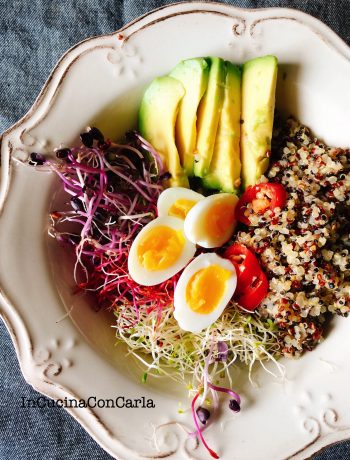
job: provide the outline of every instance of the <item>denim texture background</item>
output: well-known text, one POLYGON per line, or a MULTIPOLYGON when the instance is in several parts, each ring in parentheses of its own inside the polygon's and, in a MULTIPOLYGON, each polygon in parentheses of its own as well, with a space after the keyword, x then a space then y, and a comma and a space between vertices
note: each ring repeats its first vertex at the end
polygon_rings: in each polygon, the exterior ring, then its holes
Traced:
MULTIPOLYGON (((85 38, 115 31, 125 23, 150 10, 171 2, 159 0, 14 0, 0 0, 0 133, 27 112, 59 57, 70 47, 85 38)), ((20 407, 21 397, 35 398, 39 395, 23 380, 13 346, 4 324, 0 322, 0 460, 78 460, 83 459, 104 460, 111 459, 80 426, 75 420, 62 409, 55 408, 37 409, 24 409, 20 407)), ((350 0, 298 0, 294 1, 282 0, 229 0, 224 2, 241 7, 268 7, 277 6, 298 8, 323 20, 350 45, 350 0)), ((350 442, 346 442, 327 449, 313 458, 319 460, 343 460, 350 459, 350 442)), ((257 460, 279 460, 277 459, 253 459, 257 460)))

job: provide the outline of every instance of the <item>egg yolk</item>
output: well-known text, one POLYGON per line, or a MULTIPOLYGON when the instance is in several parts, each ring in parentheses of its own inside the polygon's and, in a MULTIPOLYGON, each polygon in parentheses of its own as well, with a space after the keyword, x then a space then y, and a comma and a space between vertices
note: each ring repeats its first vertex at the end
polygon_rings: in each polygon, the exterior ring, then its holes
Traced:
POLYGON ((159 227, 154 227, 147 232, 141 240, 138 246, 137 251, 138 258, 140 263, 146 270, 153 271, 165 270, 174 264, 179 258, 183 250, 185 244, 185 240, 182 231, 178 231, 166 226, 157 226, 159 227))
POLYGON ((168 214, 170 216, 176 217, 180 218, 184 220, 190 210, 196 203, 197 202, 192 200, 186 199, 177 199, 179 200, 175 201, 169 209, 168 214))
POLYGON ((226 202, 222 202, 218 201, 220 202, 214 204, 209 210, 206 215, 205 222, 205 227, 206 233, 210 238, 215 239, 222 237, 233 224, 235 220, 234 207, 232 204, 226 202))
POLYGON ((224 294, 225 293, 227 280, 231 277, 232 274, 229 270, 225 269, 218 265, 212 265, 196 272, 190 279, 186 288, 186 301, 191 310, 200 314, 208 314, 212 312, 216 309, 224 294))

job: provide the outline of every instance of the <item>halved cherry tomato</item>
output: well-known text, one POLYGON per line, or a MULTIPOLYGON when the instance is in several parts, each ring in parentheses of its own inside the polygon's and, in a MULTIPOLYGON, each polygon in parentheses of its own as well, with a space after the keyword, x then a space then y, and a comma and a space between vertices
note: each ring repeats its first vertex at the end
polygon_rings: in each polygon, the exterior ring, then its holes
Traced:
POLYGON ((245 245, 238 243, 234 243, 224 252, 224 257, 230 260, 235 267, 237 276, 237 286, 234 294, 234 298, 238 304, 247 310, 251 311, 258 307, 258 306, 267 295, 269 284, 266 276, 262 270, 258 260, 253 253, 245 245))
POLYGON ((250 286, 247 287, 242 294, 235 296, 234 297, 237 303, 242 307, 247 310, 251 311, 255 310, 266 296, 268 292, 269 284, 265 274, 262 270, 259 275, 255 277, 250 286))
POLYGON ((237 278, 237 287, 235 293, 237 295, 243 292, 246 288, 250 286, 252 282, 254 277, 256 277, 260 274, 261 270, 258 259, 255 256, 247 247, 242 244, 238 243, 234 243, 226 250, 223 256, 231 261, 234 266, 236 270, 237 278))
POLYGON ((241 197, 236 207, 236 216, 237 220, 249 226, 251 223, 249 219, 249 214, 263 214, 268 209, 273 210, 278 207, 282 209, 286 201, 287 195, 286 191, 280 183, 263 183, 248 187, 241 197), (248 203, 251 203, 252 207, 250 213, 247 208, 248 203))

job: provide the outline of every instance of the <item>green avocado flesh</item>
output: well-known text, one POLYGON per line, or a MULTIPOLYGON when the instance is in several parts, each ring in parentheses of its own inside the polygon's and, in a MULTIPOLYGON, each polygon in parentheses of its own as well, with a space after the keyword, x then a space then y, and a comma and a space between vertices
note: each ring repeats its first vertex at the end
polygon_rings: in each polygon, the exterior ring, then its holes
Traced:
POLYGON ((187 176, 191 177, 194 173, 194 155, 196 147, 197 131, 196 122, 197 124, 197 111, 201 100, 207 88, 209 73, 209 66, 207 62, 204 58, 195 58, 182 61, 171 71, 169 75, 181 82, 185 90, 185 94, 181 100, 175 126, 175 139, 181 163, 187 176))
POLYGON ((240 185, 241 164, 240 155, 240 134, 241 126, 240 122, 241 114, 241 71, 237 66, 229 62, 225 62, 226 70, 226 75, 223 104, 212 157, 209 172, 203 179, 204 186, 210 189, 214 189, 226 192, 236 192, 240 185))
POLYGON ((175 142, 175 125, 180 103, 185 94, 185 90, 181 82, 176 79, 169 76, 163 76, 153 80, 146 90, 143 97, 139 111, 138 125, 141 136, 151 143, 161 156, 165 167, 172 174, 168 185, 175 186, 189 187, 188 179, 181 166, 178 151, 175 142))
POLYGON ((198 108, 197 129, 197 138, 194 171, 194 175, 200 177, 205 177, 208 173, 214 149, 215 141, 220 118, 224 95, 225 77, 225 63, 221 58, 211 57, 206 59, 210 66, 208 85, 206 92, 203 97, 198 108))
POLYGON ((273 56, 265 56, 250 60, 243 65, 242 78, 242 118, 241 141, 242 179, 244 189, 251 185, 254 185, 267 168, 269 163, 269 153, 271 146, 275 100, 275 94, 277 74, 277 58, 273 56))
POLYGON ((141 103, 138 120, 140 134, 153 145, 163 159, 165 168, 170 172, 169 186, 189 187, 188 177, 197 176, 205 188, 236 194, 241 184, 243 189, 255 184, 268 167, 273 125, 277 71, 277 58, 269 55, 249 60, 241 68, 218 57, 196 58, 181 61, 168 75, 154 79, 146 90, 141 103))

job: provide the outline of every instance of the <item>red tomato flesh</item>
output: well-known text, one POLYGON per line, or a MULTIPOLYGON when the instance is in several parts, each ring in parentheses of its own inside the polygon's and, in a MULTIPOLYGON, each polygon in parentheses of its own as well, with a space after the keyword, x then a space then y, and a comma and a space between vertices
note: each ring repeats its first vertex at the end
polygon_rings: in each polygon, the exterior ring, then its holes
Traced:
POLYGON ((236 269, 237 279, 237 286, 234 294, 234 298, 239 305, 245 309, 251 311, 255 310, 266 296, 268 291, 269 285, 266 275, 262 270, 258 260, 253 253, 245 245, 238 243, 234 243, 224 252, 224 257, 230 260, 236 269))
POLYGON ((248 187, 241 197, 236 207, 236 216, 237 220, 249 226, 251 223, 249 219, 249 212, 246 207, 250 203, 252 208, 250 212, 257 214, 263 214, 267 209, 273 210, 278 207, 282 209, 286 201, 287 195, 286 191, 280 183, 263 183, 248 187))
POLYGON ((235 299, 238 304, 245 309, 251 311, 255 310, 266 296, 268 292, 269 284, 265 272, 261 271, 258 277, 253 280, 251 284, 242 294, 237 296, 235 299))
POLYGON ((237 287, 235 293, 237 295, 243 292, 252 282, 253 278, 258 276, 261 270, 261 268, 257 259, 253 253, 245 246, 239 243, 234 243, 224 252, 224 257, 230 260, 234 266, 236 270, 237 278, 237 287))

